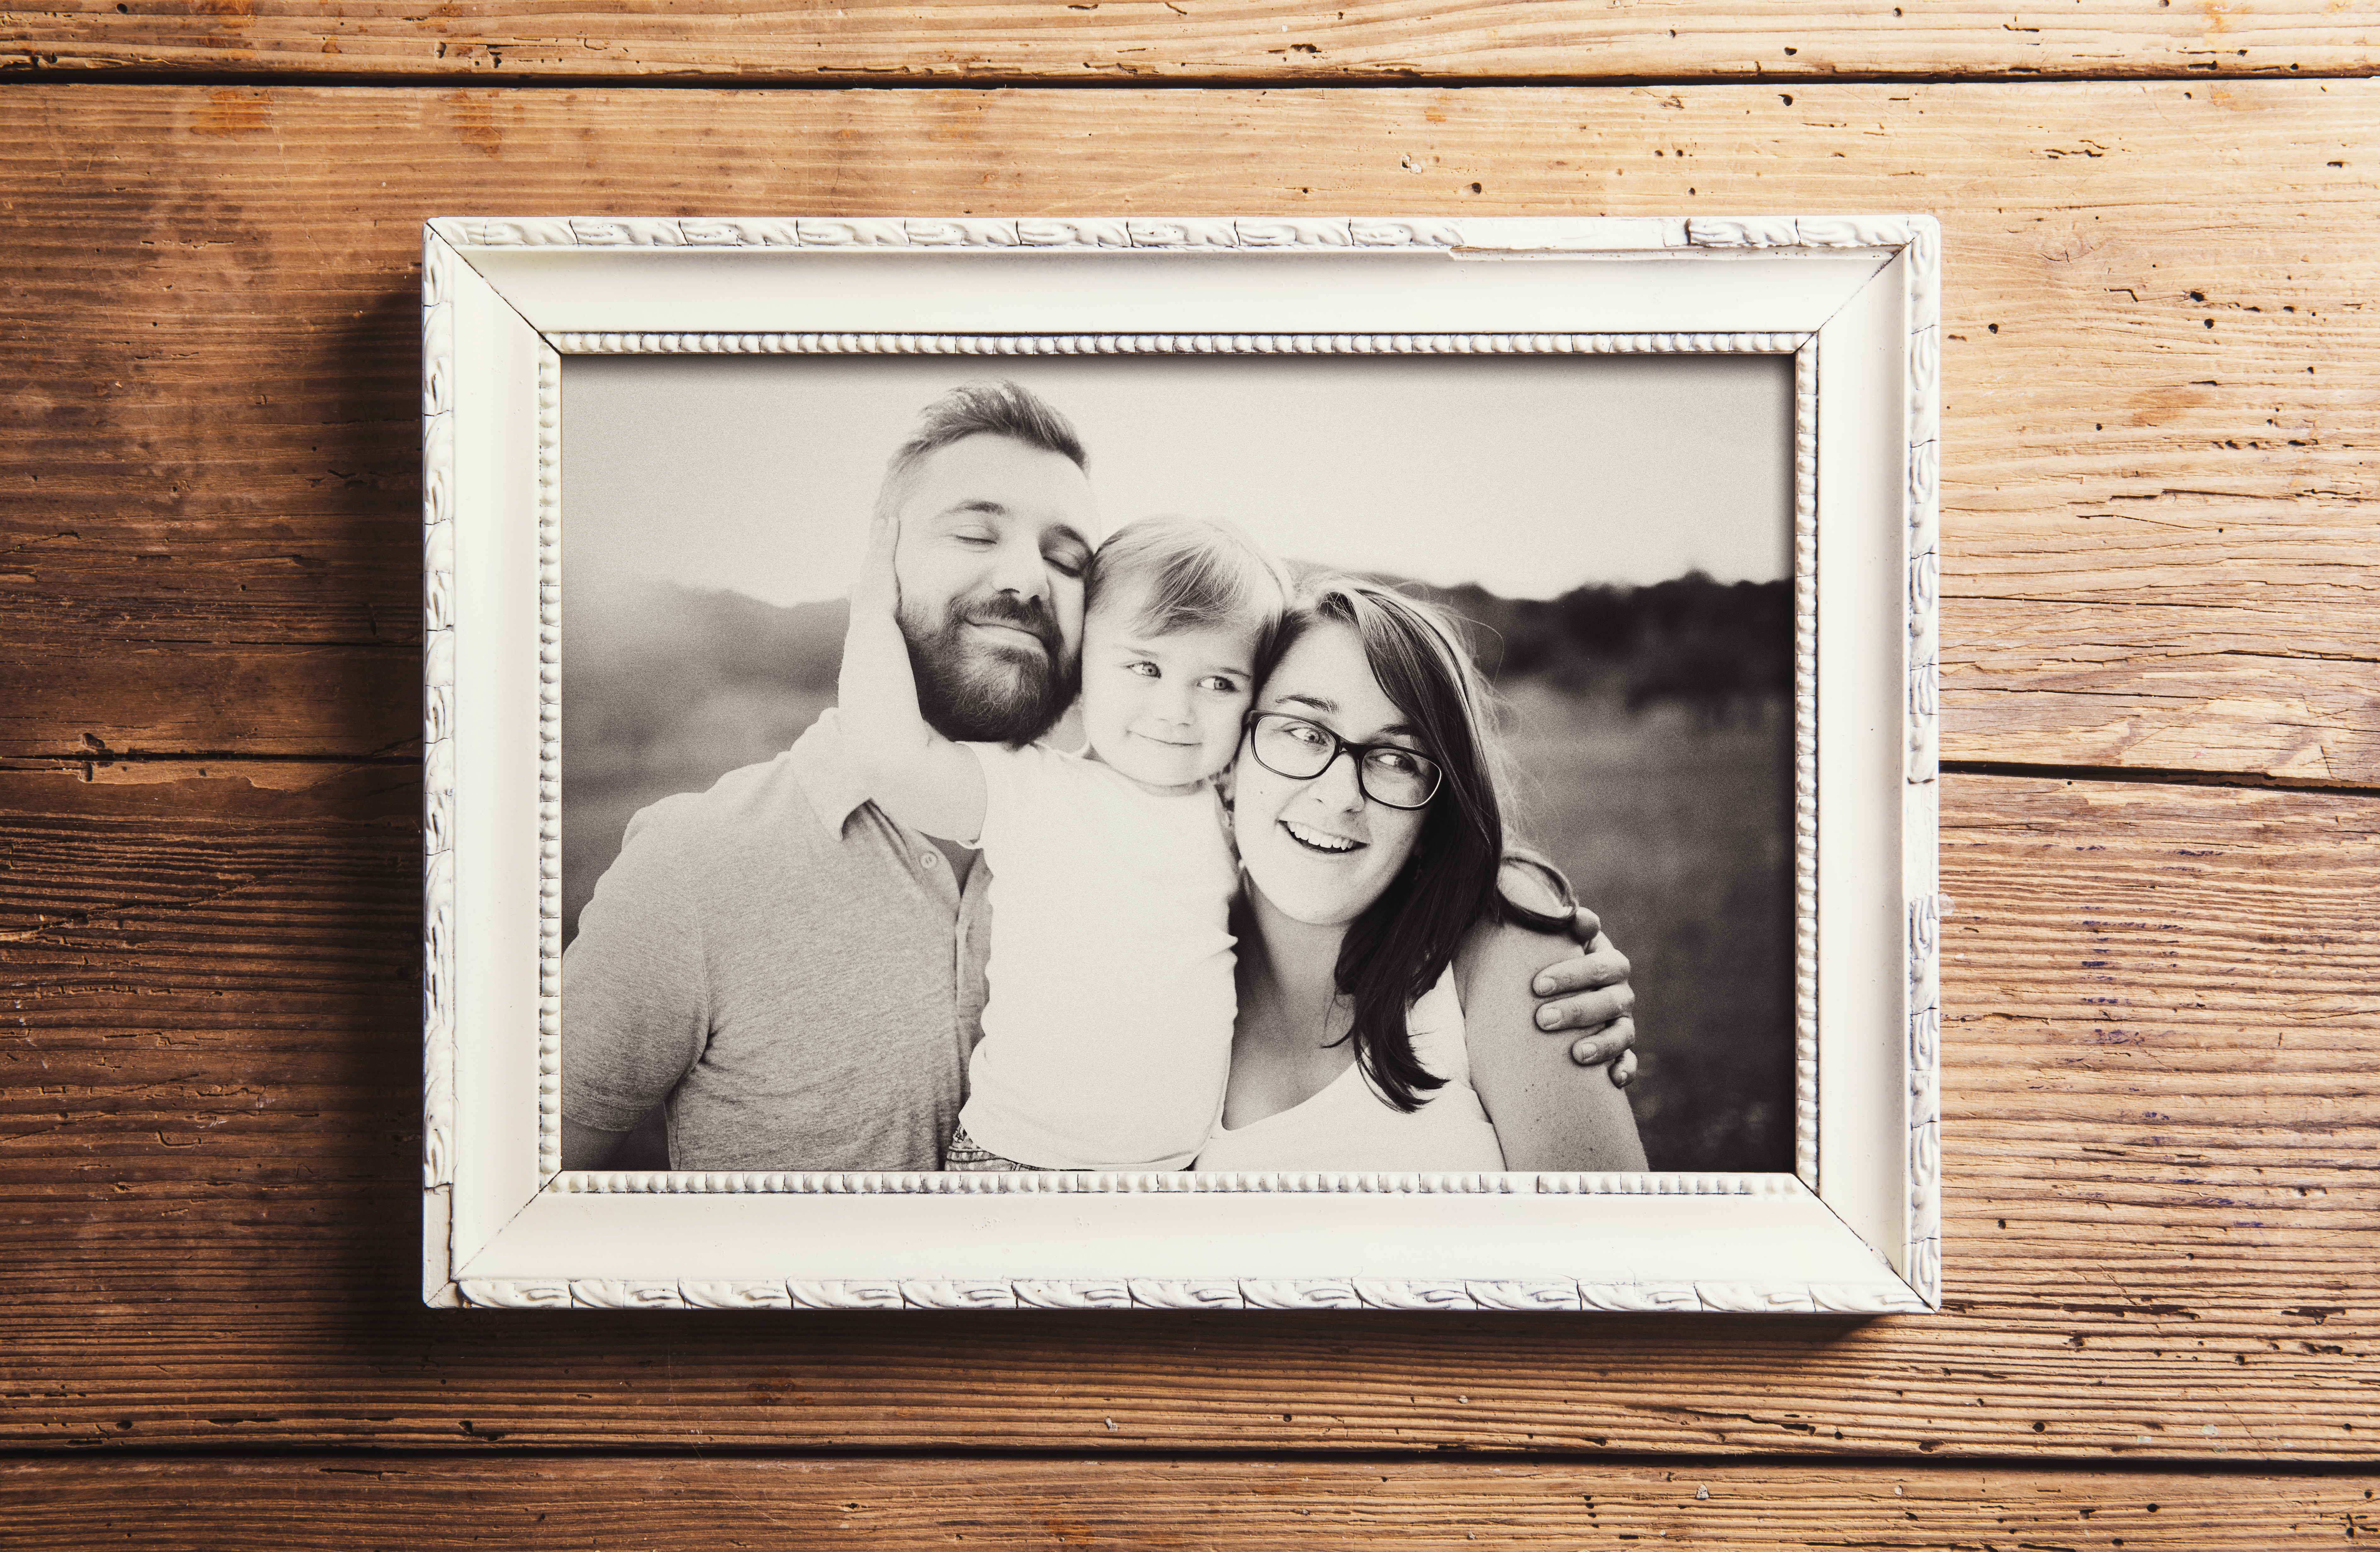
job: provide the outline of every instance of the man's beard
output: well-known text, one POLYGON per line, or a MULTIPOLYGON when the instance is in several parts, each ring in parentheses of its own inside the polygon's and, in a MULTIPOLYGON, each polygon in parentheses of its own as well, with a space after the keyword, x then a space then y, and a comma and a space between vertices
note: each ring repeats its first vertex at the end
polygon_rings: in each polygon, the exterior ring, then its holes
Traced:
POLYGON ((952 740, 1022 746, 1045 734, 1071 705, 1079 685, 1078 665, 1065 657, 1058 624, 1039 600, 1023 604, 1002 592, 953 601, 938 623, 920 618, 904 605, 899 619, 915 676, 919 711, 929 724, 952 740), (1021 646, 1006 650, 968 632, 969 623, 995 623, 1020 627, 1040 639, 1044 649, 1039 655, 1021 646))

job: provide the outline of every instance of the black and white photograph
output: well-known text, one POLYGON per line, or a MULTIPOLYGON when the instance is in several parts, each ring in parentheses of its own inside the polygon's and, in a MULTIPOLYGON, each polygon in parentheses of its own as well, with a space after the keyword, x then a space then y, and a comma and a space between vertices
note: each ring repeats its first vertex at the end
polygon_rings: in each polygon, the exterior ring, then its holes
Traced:
POLYGON ((574 356, 562 371, 562 1119, 564 1168, 661 1170, 1791 1170, 1794 1159, 1792 362, 1784 355, 1627 353, 1528 356, 574 356))

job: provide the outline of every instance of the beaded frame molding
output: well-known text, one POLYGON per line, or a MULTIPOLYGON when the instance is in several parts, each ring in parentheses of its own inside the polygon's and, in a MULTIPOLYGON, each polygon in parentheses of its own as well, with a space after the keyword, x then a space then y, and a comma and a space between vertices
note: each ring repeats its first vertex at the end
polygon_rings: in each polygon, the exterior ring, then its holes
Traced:
POLYGON ((534 1308, 1311 1308, 1899 1312, 1939 1305, 1938 921, 1945 903, 1936 892, 1938 229, 1927 216, 1841 218, 1375 220, 433 220, 424 229, 425 844, 424 1293, 431 1304, 534 1308), (1562 355, 1648 353, 1787 354, 1794 358, 1795 1170, 1789 1175, 952 1173, 563 1171, 560 1159, 562 361, 566 355, 1180 356, 1184 355, 1562 355), (678 1275, 638 1275, 570 1248, 603 1206, 692 1196, 727 1212, 759 1198, 961 1202, 998 1217, 1002 1204, 1123 1197, 1349 1199, 1756 1203, 1836 1229, 1859 1250, 1782 1278, 1671 1253, 1605 1257, 1618 1275, 1080 1275, 722 1276, 709 1264, 678 1275), (754 326, 650 327, 675 310, 669 261, 755 252, 795 256, 1102 255, 1141 262, 1169 255, 1569 260, 1704 265, 1693 273, 1743 291, 1742 261, 1854 260, 1831 301, 1818 285, 1803 326, 1747 329, 1300 329, 1261 306, 1245 331, 786 328, 775 307, 730 301, 754 326), (1889 612, 1898 636, 1894 836, 1864 862, 1891 875, 1897 943, 1862 945, 1865 958, 1906 964, 1892 1023, 1904 1031, 1834 1086, 1889 1109, 1888 1158, 1870 1125, 1830 1168, 1856 1191, 1822 1173, 1822 1112, 1830 1012, 1821 997, 1821 525, 1827 413, 1820 346, 1854 294, 1875 313, 1881 285, 1891 315, 1861 336, 1859 409, 1898 394, 1902 420, 1878 446, 1898 467, 1869 493, 1891 546, 1889 612), (461 629, 474 609, 516 614, 506 721, 534 708, 535 748, 511 751, 512 829, 533 818, 535 868, 474 897, 456 850, 465 799, 487 786, 489 723, 465 734, 463 710, 504 654, 461 629), (533 910, 533 994, 476 1000, 460 961, 461 928, 492 903, 533 910), (473 520, 534 529, 499 537, 534 593, 468 600, 473 520), (578 1204, 583 1210, 520 1263, 501 1245, 510 1216, 578 1204), (473 1080, 500 1047, 503 1084, 473 1080), (492 1210, 465 1210, 476 1183, 492 1210))

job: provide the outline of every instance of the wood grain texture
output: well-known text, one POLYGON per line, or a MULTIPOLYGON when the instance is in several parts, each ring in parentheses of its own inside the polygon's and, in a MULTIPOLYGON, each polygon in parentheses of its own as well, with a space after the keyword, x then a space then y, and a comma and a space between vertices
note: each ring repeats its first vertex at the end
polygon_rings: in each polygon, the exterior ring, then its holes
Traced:
POLYGON ((2380 386, 2374 84, 2202 78, 2370 69, 2369 12, 2083 1, 2071 13, 1598 10, 1567 0, 1293 14, 1249 6, 542 11, 225 2, 178 16, 84 6, 0 18, 24 68, 421 78, 413 91, 7 86, 0 369, 0 1541, 29 1546, 1208 1544, 2280 1548, 2376 1534, 2372 1460, 2374 1374, 2380 808, 2369 796, 1961 776, 1945 782, 1947 1312, 1877 1322, 1397 1316, 521 1316, 414 1306, 419 1170, 417 223, 430 212, 830 212, 1934 210, 1946 220, 1946 757, 2380 782, 2372 523, 2380 386), (735 75, 736 79, 1327 79, 1779 76, 1773 87, 1473 91, 735 92, 452 90, 470 79, 735 75), (1730 1463, 1196 1458, 1271 1449, 1798 1455, 1730 1463), (2173 86, 1852 87, 1808 78, 1856 72, 2184 74, 2173 86), (683 1450, 1050 1449, 1086 1459, 699 1460, 683 1450), (339 1447, 338 1458, 141 1457, 152 1448, 252 1452, 339 1447), (1977 1469, 1983 1454, 2123 1470, 1977 1469), (520 1445, 662 1453, 505 1458, 520 1445))
POLYGON ((330 10, 292 0, 144 0, 127 8, 99 0, 67 0, 8 16, 0 34, 7 63, 29 74, 128 70, 361 79, 731 79, 740 82, 1121 82, 1169 79, 1271 84, 1494 78, 1507 79, 1774 78, 1790 82, 1840 76, 2173 77, 2369 72, 2380 59, 2380 28, 2366 6, 2304 0, 2252 6, 2210 1, 2082 0, 2010 12, 1962 1, 1762 0, 1626 7, 1576 0, 1363 0, 1337 9, 1264 0, 953 0, 920 6, 870 0, 833 6, 731 0, 659 7, 614 0, 530 6, 516 0, 455 0, 431 7, 388 0, 354 0, 330 10))
POLYGON ((2335 1546, 2380 1532, 2380 1476, 1948 1469, 1666 1462, 1658 1466, 1423 1462, 1042 1461, 409 1461, 333 1456, 274 1460, 10 1461, 0 1465, 0 1506, 15 1548, 82 1551, 103 1542, 145 1552, 242 1552, 249 1548, 641 1547, 864 1546, 887 1552, 964 1544, 998 1547, 1184 1546, 1220 1549, 1416 1547, 1614 1552, 1645 1545, 1755 1552, 1847 1547, 2263 1552, 2335 1546))
MULTIPOLYGON (((1 1229, 11 1252, 11 1296, 0 1320, 0 1446, 261 1446, 1476 1449, 2042 1455, 2083 1458, 2364 1460, 2380 1424, 2374 1395, 2380 1087, 2367 1056, 2380 1021, 2380 799, 2233 788, 1951 777, 1945 788, 1943 884, 1959 903, 1945 930, 1945 1314, 1900 1319, 1041 1314, 753 1316, 424 1311, 412 1304, 419 1162, 414 779, 403 767, 73 765, 22 762, 0 774, 8 918, 0 924, 1 1229)), ((1645 1009, 1646 1061, 1658 1061, 1658 1010, 1645 1009)))
POLYGON ((1462 211, 1579 213, 1930 209, 1945 222, 1945 758, 2252 773, 2312 783, 2380 781, 2380 623, 2371 538, 2380 422, 2379 249, 2380 82, 2196 84, 1307 91, 767 93, 28 87, 8 91, 6 296, 25 324, 0 346, 18 388, 0 413, 0 630, 14 695, 0 700, 0 754, 55 758, 114 752, 358 758, 413 748, 418 665, 417 223, 431 212, 1462 211))

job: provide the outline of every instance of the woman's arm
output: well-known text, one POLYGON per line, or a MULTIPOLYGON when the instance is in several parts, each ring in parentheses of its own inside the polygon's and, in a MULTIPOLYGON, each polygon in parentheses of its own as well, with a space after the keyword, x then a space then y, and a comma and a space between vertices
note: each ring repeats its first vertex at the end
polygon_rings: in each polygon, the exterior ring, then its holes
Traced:
POLYGON ((893 561, 898 524, 890 513, 879 512, 872 520, 868 551, 853 595, 839 682, 840 718, 847 749, 871 800, 897 821, 930 835, 972 844, 980 834, 987 806, 984 776, 976 758, 929 726, 919 712, 914 673, 897 615, 899 593, 893 561))
POLYGON ((1536 974, 1558 951, 1564 940, 1506 923, 1485 923, 1473 930, 1456 957, 1457 986, 1463 1006, 1472 1082, 1496 1129, 1507 1169, 1517 1170, 1642 1170, 1646 1159, 1626 1097, 1599 1070, 1575 1066, 1563 1042, 1547 1039, 1536 1022, 1537 1001, 1531 988, 1536 974))

